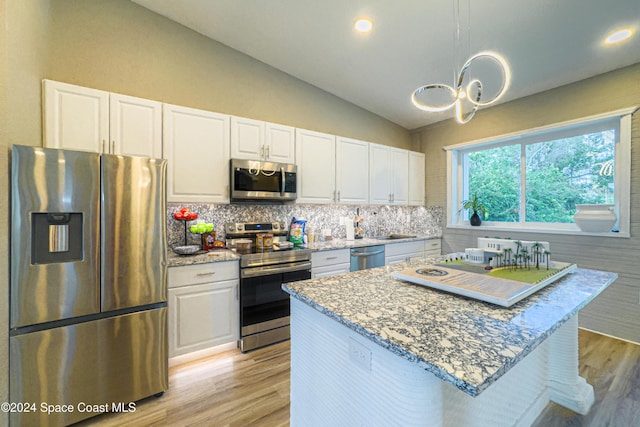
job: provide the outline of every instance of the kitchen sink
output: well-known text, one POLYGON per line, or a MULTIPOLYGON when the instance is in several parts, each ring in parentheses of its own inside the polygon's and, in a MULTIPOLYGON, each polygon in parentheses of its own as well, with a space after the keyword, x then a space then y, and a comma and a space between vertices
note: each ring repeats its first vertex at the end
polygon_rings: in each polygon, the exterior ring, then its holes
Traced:
POLYGON ((382 236, 378 236, 374 237, 374 239, 381 240, 393 240, 406 239, 418 237, 416 235, 400 234, 393 233, 393 234, 386 235, 382 236))

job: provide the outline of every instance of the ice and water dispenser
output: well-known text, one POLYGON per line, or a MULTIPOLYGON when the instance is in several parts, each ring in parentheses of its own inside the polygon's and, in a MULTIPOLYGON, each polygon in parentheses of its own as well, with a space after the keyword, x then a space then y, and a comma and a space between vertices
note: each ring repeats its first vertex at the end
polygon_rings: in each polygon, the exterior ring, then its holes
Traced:
POLYGON ((31 260, 32 264, 42 264, 77 261, 82 260, 83 236, 83 214, 80 212, 38 212, 32 213, 31 242, 32 255, 31 260))

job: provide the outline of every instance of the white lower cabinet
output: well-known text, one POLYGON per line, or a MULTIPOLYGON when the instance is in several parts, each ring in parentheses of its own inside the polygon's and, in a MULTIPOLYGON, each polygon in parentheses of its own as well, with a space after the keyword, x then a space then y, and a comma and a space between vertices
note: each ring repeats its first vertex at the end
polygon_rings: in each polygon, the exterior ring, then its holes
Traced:
POLYGON ((312 252, 312 278, 317 278, 326 277, 338 274, 346 273, 350 271, 350 249, 338 249, 336 250, 332 250, 316 252, 312 252))
POLYGON ((239 340, 239 292, 238 265, 237 261, 224 262, 173 267, 168 268, 168 304, 169 358, 239 340))
POLYGON ((385 247, 385 265, 391 265, 410 261, 415 259, 433 256, 441 255, 441 239, 428 239, 430 240, 425 240, 387 244, 385 247))
POLYGON ((442 253, 441 244, 441 240, 439 237, 438 239, 434 239, 426 240, 425 243, 425 255, 426 257, 435 256, 440 256, 442 253))
POLYGON ((419 241, 415 241, 398 243, 387 244, 385 247, 385 265, 389 265, 407 262, 413 259, 419 258, 423 258, 425 254, 425 243, 424 239, 419 241))

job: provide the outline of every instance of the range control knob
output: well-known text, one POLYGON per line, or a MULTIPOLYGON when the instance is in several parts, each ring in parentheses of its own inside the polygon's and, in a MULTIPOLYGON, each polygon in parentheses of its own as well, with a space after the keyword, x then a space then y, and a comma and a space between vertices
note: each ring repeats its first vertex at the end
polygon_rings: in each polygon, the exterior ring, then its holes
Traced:
POLYGON ((272 226, 273 230, 279 230, 280 228, 279 223, 273 223, 272 226))
POLYGON ((239 232, 245 231, 244 230, 244 224, 243 224, 239 223, 241 224, 236 224, 237 230, 239 232))
POLYGON ((228 227, 228 232, 234 232, 236 231, 236 227, 235 224, 229 224, 228 227))

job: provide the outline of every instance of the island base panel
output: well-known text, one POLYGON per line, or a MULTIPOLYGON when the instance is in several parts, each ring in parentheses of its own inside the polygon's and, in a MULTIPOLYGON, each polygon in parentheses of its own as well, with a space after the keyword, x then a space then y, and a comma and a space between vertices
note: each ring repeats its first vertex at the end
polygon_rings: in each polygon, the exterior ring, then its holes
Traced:
POLYGON ((577 350, 577 320, 572 319, 496 381, 475 397, 442 380, 416 363, 393 353, 299 300, 291 298, 291 426, 361 425, 374 426, 474 426, 483 427, 489 425, 530 426, 551 399, 564 406, 563 399, 570 404, 569 409, 590 407, 589 399, 582 396, 586 387, 572 387, 583 382, 577 371, 577 353, 572 359, 574 340, 567 337, 574 336, 577 350))

